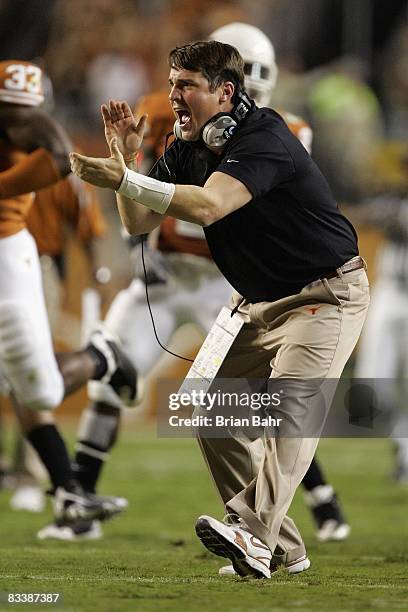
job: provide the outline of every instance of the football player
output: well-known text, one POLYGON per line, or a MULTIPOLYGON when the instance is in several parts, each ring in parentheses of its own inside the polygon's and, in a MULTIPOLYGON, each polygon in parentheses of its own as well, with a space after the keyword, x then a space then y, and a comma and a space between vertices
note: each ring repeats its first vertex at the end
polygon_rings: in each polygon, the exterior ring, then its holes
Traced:
MULTIPOLYGON (((53 185, 36 192, 34 204, 30 209, 27 218, 27 228, 34 238, 39 252, 43 276, 43 282, 48 316, 54 340, 60 340, 70 348, 78 342, 80 326, 67 325, 66 320, 62 320, 61 302, 62 292, 67 270, 66 259, 67 237, 74 236, 86 258, 90 273, 90 286, 83 293, 82 304, 96 304, 93 309, 87 308, 83 318, 84 323, 89 320, 93 328, 100 315, 95 316, 95 310, 99 310, 103 295, 104 282, 109 278, 109 268, 98 266, 97 243, 106 233, 106 223, 94 188, 71 174, 53 185)), ((9 505, 14 509, 38 512, 44 508, 44 497, 42 488, 36 479, 36 466, 28 447, 17 438, 12 469, 16 488, 9 505)), ((80 340, 85 342, 86 337, 80 340)))
POLYGON ((103 380, 130 399, 136 394, 136 376, 133 368, 113 339, 100 331, 94 333, 88 346, 80 352, 54 354, 44 301, 38 255, 34 241, 26 227, 26 219, 34 198, 33 192, 56 182, 69 173, 68 155, 71 144, 63 128, 40 108, 43 98, 41 68, 31 63, 18 60, 0 61, 0 259, 2 263, 2 274, 0 280, 0 371, 3 382, 2 392, 10 395, 23 432, 40 457, 48 472, 53 487, 56 518, 70 521, 86 518, 103 518, 116 513, 124 507, 121 498, 103 498, 88 494, 74 478, 65 445, 54 423, 52 411, 61 401, 65 394, 72 392, 91 378, 103 380))

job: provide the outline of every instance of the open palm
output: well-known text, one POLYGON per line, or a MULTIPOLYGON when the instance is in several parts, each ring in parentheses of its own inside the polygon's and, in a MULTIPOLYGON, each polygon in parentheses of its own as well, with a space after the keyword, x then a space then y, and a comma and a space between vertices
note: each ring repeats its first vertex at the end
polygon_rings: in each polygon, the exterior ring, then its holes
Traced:
POLYGON ((101 106, 101 111, 105 128, 105 137, 109 147, 113 138, 116 138, 118 146, 120 150, 126 159, 130 158, 138 152, 141 147, 146 124, 147 115, 143 115, 137 123, 127 102, 123 101, 110 100, 109 103, 101 106))

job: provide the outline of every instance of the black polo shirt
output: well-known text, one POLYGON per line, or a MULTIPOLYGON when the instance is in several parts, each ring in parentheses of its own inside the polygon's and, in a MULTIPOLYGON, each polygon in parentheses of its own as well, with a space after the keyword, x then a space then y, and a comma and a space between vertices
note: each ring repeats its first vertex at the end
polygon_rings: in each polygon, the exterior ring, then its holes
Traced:
POLYGON ((308 283, 324 276, 358 254, 357 237, 353 226, 340 212, 329 187, 320 170, 299 141, 291 132, 279 114, 270 109, 262 108, 253 112, 240 124, 220 155, 213 154, 205 145, 177 141, 165 152, 165 164, 162 156, 149 175, 162 181, 203 186, 210 175, 215 171, 223 172, 241 181, 251 193, 252 201, 204 229, 208 244, 215 262, 232 286, 249 301, 273 301, 297 293, 308 283))

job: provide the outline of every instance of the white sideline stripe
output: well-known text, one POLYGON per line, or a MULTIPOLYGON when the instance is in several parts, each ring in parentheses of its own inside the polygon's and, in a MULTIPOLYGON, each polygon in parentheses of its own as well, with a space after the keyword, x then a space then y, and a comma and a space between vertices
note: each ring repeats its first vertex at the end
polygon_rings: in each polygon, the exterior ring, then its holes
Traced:
MULTIPOLYGON (((220 583, 220 577, 218 576, 203 578, 177 578, 173 579, 160 576, 151 578, 133 577, 126 578, 116 577, 109 577, 109 581, 115 582, 148 583, 163 583, 184 584, 199 583, 204 584, 209 582, 220 583)), ((397 585, 397 584, 354 584, 353 582, 352 588, 369 589, 381 588, 384 589, 402 589, 406 590, 406 584, 397 585)), ((62 582, 67 580, 67 576, 31 576, 24 573, 24 579, 62 582)), ((69 582, 107 582, 107 577, 93 577, 85 578, 69 576, 69 582)), ((6 575, 2 574, 1 579, 17 580, 21 579, 23 575, 6 575)), ((294 585, 293 579, 291 580, 279 580, 278 585, 294 585)), ((297 582, 295 586, 310 589, 309 584, 297 582)), ((338 583, 332 580, 331 585, 340 587, 345 585, 343 581, 338 583)))

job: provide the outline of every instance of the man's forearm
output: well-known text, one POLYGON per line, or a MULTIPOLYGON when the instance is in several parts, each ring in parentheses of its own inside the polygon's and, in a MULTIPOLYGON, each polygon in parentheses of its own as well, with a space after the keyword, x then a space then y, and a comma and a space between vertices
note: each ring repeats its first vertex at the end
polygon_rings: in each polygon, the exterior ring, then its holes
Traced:
POLYGON ((214 172, 207 180, 204 187, 192 185, 176 185, 145 176, 126 167, 124 158, 118 148, 116 141, 112 140, 111 145, 112 157, 103 159, 86 157, 76 153, 71 153, 71 163, 74 173, 84 180, 101 187, 115 189, 120 197, 118 207, 124 225, 128 232, 137 234, 149 232, 160 223, 164 215, 170 215, 178 219, 206 226, 210 225, 246 204, 252 199, 252 195, 244 183, 222 172, 214 172))
MULTIPOLYGON (((216 208, 208 197, 203 188, 189 185, 177 185, 171 203, 167 209, 166 214, 178 219, 204 226, 210 224, 215 220, 214 215, 216 208)), ((117 193, 117 204, 119 213, 124 226, 129 233, 138 235, 151 232, 154 229, 163 221, 165 215, 154 212, 141 203, 117 193)))
POLYGON ((123 225, 130 234, 139 235, 149 233, 161 224, 165 216, 150 210, 143 205, 122 195, 117 194, 117 205, 120 217, 123 225))
POLYGON ((160 181, 150 177, 146 177, 134 171, 127 169, 122 177, 118 191, 129 198, 162 215, 166 214, 178 219, 194 223, 205 227, 219 220, 247 203, 252 199, 252 195, 244 183, 222 172, 214 172, 208 179, 203 187, 192 185, 176 185, 160 181))
POLYGON ((218 219, 220 213, 215 194, 209 189, 192 185, 176 185, 175 193, 167 210, 167 214, 181 220, 197 224, 203 226, 209 225, 218 219))
POLYGON ((178 219, 205 226, 215 221, 219 212, 219 207, 217 195, 213 189, 190 185, 175 185, 144 176, 138 173, 126 170, 118 189, 119 194, 129 199, 125 206, 121 207, 126 216, 126 223, 140 222, 141 218, 138 209, 140 205, 160 215, 168 214, 178 219), (132 210, 131 201, 138 203, 138 207, 132 210))

